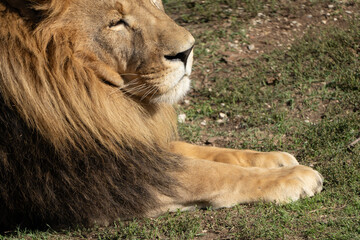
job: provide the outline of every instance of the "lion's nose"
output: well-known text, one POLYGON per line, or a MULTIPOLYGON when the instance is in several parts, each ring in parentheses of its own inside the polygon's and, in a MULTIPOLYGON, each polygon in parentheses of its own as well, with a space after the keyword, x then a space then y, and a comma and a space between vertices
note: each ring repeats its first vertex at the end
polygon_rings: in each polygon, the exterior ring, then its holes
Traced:
POLYGON ((186 66, 188 58, 191 53, 192 50, 194 46, 192 46, 192 47, 188 49, 185 51, 178 53, 175 55, 165 55, 165 58, 168 60, 174 61, 179 60, 183 62, 186 68, 186 66))

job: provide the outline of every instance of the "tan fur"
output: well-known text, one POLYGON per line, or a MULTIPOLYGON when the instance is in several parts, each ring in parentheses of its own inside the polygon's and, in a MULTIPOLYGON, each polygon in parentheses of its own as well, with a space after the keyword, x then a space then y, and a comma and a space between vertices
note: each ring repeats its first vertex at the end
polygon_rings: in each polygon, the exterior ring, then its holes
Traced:
POLYGON ((271 152, 263 153, 250 150, 237 150, 211 147, 197 146, 182 142, 171 142, 171 151, 190 158, 186 161, 187 171, 177 176, 186 187, 180 190, 182 198, 175 199, 163 198, 165 207, 153 210, 150 215, 161 212, 166 209, 174 210, 179 209, 186 210, 195 206, 204 207, 211 206, 215 208, 230 207, 239 203, 246 203, 260 201, 269 201, 279 203, 285 203, 297 200, 302 197, 311 196, 321 191, 322 187, 323 177, 317 172, 308 167, 299 165, 295 158, 290 154, 283 152, 271 152))
POLYGON ((243 167, 250 167, 273 168, 287 166, 293 166, 298 165, 297 160, 290 154, 282 152, 270 152, 264 153, 251 150, 237 150, 220 148, 212 147, 208 147, 192 145, 184 142, 171 142, 171 151, 188 157, 200 159, 204 159, 212 161, 232 164, 239 165, 243 167))
MULTIPOLYGON (((117 217, 124 218, 135 216, 154 216, 170 210, 187 209, 197 206, 229 207, 235 204, 262 200, 280 202, 292 201, 322 191, 322 178, 320 174, 308 167, 300 166, 292 155, 280 152, 266 153, 194 146, 190 144, 174 141, 177 137, 174 111, 171 104, 180 99, 188 89, 194 39, 184 28, 178 26, 165 14, 160 0, 38 0, 29 2, 25 0, 0 0, 0 92, 7 110, 17 112, 33 139, 33 131, 51 147, 43 150, 40 145, 34 145, 38 155, 27 154, 26 158, 34 158, 30 166, 35 166, 41 179, 42 174, 50 174, 44 183, 45 190, 37 190, 38 182, 29 183, 29 189, 22 189, 20 180, 17 186, 22 190, 36 194, 33 198, 21 200, 34 205, 34 209, 43 209, 41 215, 36 217, 42 224, 58 218, 61 225, 67 222, 69 217, 61 217, 63 210, 75 215, 79 210, 88 212, 77 217, 77 223, 97 222, 104 224, 117 217), (57 191, 57 174, 64 177, 75 195, 80 188, 87 194, 74 197, 69 204, 53 211, 46 208, 50 201, 56 201, 59 190, 68 193, 66 186, 57 191), (66 166, 67 172, 57 167, 54 177, 36 159, 44 154, 55 163, 66 166), (89 199, 91 186, 86 185, 90 180, 101 183, 97 189, 93 205, 89 199), (78 164, 83 162, 90 170, 82 169, 79 174, 78 164), (121 186, 127 186, 131 194, 121 191, 121 186), (146 193, 152 201, 139 197, 146 193), (142 203, 142 207, 132 205, 132 201, 142 203), (92 165, 100 175, 93 176, 92 165), (88 204, 92 210, 84 210, 83 204, 88 204), (101 201, 102 193, 109 206, 101 201), (110 190, 103 194, 101 187, 110 190), (126 210, 121 204, 129 206, 126 210)), ((10 193, 3 190, 0 201, 4 201, 6 214, 23 213, 11 201, 10 193)), ((5 146, 0 146, 1 166, 8 164, 5 146)), ((18 166, 24 164, 18 156, 11 164, 18 166)), ((11 169, 14 179, 20 179, 21 173, 11 169)), ((29 221, 33 218, 33 213, 27 213, 29 221)))

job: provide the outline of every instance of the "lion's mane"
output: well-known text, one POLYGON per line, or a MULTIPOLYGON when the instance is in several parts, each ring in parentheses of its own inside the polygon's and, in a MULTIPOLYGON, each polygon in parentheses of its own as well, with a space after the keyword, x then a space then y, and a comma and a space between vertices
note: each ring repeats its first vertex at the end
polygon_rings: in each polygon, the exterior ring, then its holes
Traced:
POLYGON ((174 156, 166 151, 166 144, 175 137, 174 111, 170 105, 143 105, 120 91, 111 94, 89 66, 98 60, 81 43, 76 34, 58 26, 52 21, 55 16, 62 13, 67 4, 63 1, 49 1, 45 4, 38 5, 38 19, 36 24, 29 24, 13 9, 0 0, 0 228, 7 229, 16 225, 29 226, 54 226, 66 223, 86 225, 99 221, 112 221, 119 217, 126 218, 142 215, 156 204, 155 190, 167 195, 175 194, 168 187, 176 184, 168 173, 182 169, 174 156))

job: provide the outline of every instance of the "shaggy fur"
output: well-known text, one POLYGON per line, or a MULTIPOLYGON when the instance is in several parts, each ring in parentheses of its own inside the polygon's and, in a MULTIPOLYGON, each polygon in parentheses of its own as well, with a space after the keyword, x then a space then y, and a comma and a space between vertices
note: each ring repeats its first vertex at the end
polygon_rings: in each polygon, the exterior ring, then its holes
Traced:
POLYGON ((0 220, 0 228, 7 229, 16 226, 46 226, 107 224, 118 218, 156 216, 168 211, 186 210, 196 206, 217 208, 257 201, 287 202, 321 192, 323 179, 317 171, 299 164, 292 155, 282 152, 259 153, 255 151, 202 147, 176 141, 176 119, 171 104, 181 99, 189 88, 194 39, 189 32, 177 25, 165 14, 160 0, 0 0, 0 220))
POLYGON ((37 226, 71 224, 91 224, 95 222, 107 222, 119 218, 126 218, 143 215, 145 211, 156 205, 157 200, 151 189, 156 189, 165 195, 176 194, 168 187, 176 184, 168 173, 182 169, 176 156, 162 149, 175 137, 174 113, 172 107, 164 104, 142 105, 120 91, 110 95, 94 70, 88 66, 99 61, 85 48, 78 45, 77 34, 58 27, 54 20, 67 6, 68 0, 60 1, 37 1, 36 10, 36 21, 29 21, 18 11, 7 4, 4 0, 0 0, 0 180, 0 228, 4 230, 18 225, 25 226, 37 226))

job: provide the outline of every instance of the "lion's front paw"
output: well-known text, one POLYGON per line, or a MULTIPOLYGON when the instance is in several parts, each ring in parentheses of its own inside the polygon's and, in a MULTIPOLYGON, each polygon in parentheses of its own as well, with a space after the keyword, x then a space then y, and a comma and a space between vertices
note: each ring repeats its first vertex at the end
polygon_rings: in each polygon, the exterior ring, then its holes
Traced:
POLYGON ((299 164, 295 157, 292 155, 288 153, 284 152, 256 152, 251 154, 253 155, 249 157, 252 158, 252 163, 251 165, 255 167, 268 168, 272 168, 287 167, 299 165, 299 164))
POLYGON ((282 168, 270 174, 270 179, 267 183, 267 189, 264 189, 265 194, 264 199, 268 201, 273 201, 279 203, 295 201, 300 198, 312 196, 316 193, 318 193, 322 190, 323 182, 323 178, 320 173, 308 167, 299 165, 300 166, 282 168))
POLYGON ((273 167, 279 167, 294 166, 299 165, 299 164, 295 157, 292 155, 286 152, 271 152, 268 154, 272 154, 274 159, 273 160, 275 166, 273 167))

